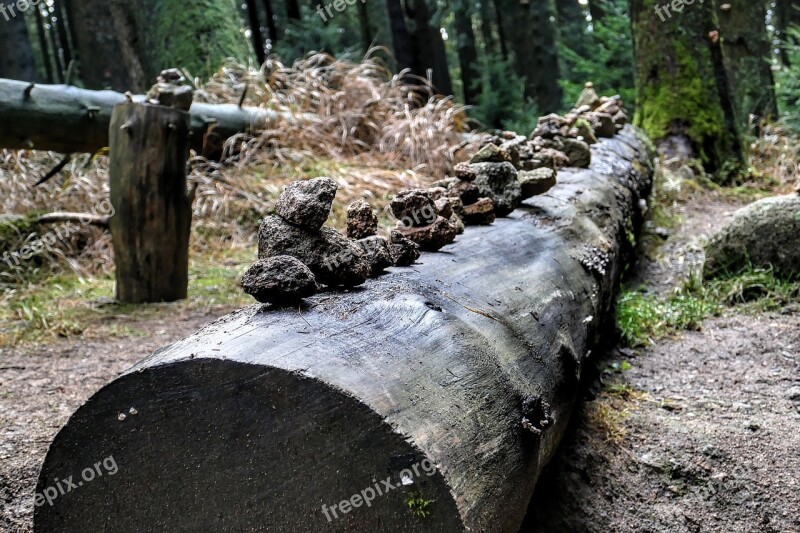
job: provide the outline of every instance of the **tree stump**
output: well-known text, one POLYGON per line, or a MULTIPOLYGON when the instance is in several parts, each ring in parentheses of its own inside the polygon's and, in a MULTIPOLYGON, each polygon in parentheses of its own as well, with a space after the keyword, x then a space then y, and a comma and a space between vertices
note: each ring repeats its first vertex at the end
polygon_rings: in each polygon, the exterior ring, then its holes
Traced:
POLYGON ((189 150, 190 113, 171 108, 131 102, 115 106, 110 125, 110 184, 111 200, 115 213, 110 222, 116 269, 116 287, 118 301, 125 303, 168 302, 186 298, 188 290, 188 255, 192 210, 187 188, 186 166, 189 150))

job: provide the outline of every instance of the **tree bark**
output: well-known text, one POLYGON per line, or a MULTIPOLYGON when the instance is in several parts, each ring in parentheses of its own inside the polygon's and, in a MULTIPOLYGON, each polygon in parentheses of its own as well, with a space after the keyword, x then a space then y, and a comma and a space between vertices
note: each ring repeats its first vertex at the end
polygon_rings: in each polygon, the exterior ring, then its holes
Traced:
POLYGON ((416 73, 423 77, 427 77, 427 72, 431 73, 430 79, 440 94, 451 95, 453 91, 448 65, 445 46, 439 26, 433 24, 433 15, 426 0, 414 0, 413 9, 415 28, 413 43, 416 69, 416 73))
POLYGON ((261 27, 258 15, 256 0, 246 0, 248 19, 251 33, 251 37, 253 46, 259 66, 263 65, 266 61, 266 52, 261 31, 261 27))
POLYGON ((301 20, 301 13, 299 5, 297 0, 285 0, 285 3, 287 15, 288 18, 294 20, 301 20))
POLYGON ((37 79, 34 55, 25 20, 25 14, 17 9, 17 2, 10 0, 0 0, 0 60, 0 77, 13 78, 28 81, 33 81, 37 79))
MULTIPOLYGON (((27 149, 46 150, 67 153, 93 153, 109 145, 109 126, 113 107, 126 101, 125 95, 111 91, 92 91, 64 85, 36 85, 32 87, 29 83, 0 79, 0 121, 5 126, 0 129, 0 147, 12 149, 27 149)), ((190 147, 209 157, 217 156, 223 143, 229 138, 239 133, 254 133, 280 120, 305 120, 311 122, 313 118, 306 115, 291 115, 258 108, 242 107, 232 104, 219 105, 194 103, 191 108, 190 147)), ((134 101, 144 102, 145 96, 135 96, 134 101)))
POLYGON ((44 26, 45 22, 41 12, 41 6, 33 7, 36 17, 36 21, 35 21, 44 71, 47 84, 48 83, 55 83, 54 71, 52 62, 53 58, 52 52, 48 42, 44 26))
POLYGON ((187 298, 188 289, 189 243, 192 213, 191 200, 187 192, 186 165, 189 153, 188 139, 190 118, 188 113, 171 108, 146 104, 127 103, 114 107, 110 127, 110 197, 114 212, 110 222, 114 253, 117 299, 123 303, 169 302, 187 298))
POLYGON ((762 3, 749 0, 729 0, 725 2, 730 7, 726 10, 719 10, 719 21, 727 72, 735 97, 736 110, 740 126, 744 128, 751 127, 754 132, 758 131, 760 123, 766 119, 776 118, 778 114, 773 75, 771 66, 772 44, 766 25, 766 11, 762 3))
POLYGON ((562 171, 560 185, 545 196, 535 197, 513 215, 490 226, 471 228, 442 254, 429 254, 414 269, 397 269, 353 292, 320 295, 299 308, 271 309, 256 305, 222 319, 201 332, 151 356, 96 393, 55 437, 41 470, 37 492, 70 474, 66 465, 90 465, 111 456, 119 467, 118 475, 97 477, 74 494, 35 508, 34 531, 158 530, 301 531, 518 532, 539 473, 554 453, 571 415, 584 364, 604 330, 626 255, 629 218, 641 222, 640 200, 646 197, 652 179, 651 152, 630 127, 618 137, 594 146, 593 169, 562 171), (340 504, 346 498, 354 502, 345 514, 340 504), (376 493, 386 479, 394 489, 376 493))
POLYGON ((496 19, 492 0, 480 0, 480 33, 484 48, 484 52, 487 56, 500 53, 500 49, 494 33, 494 21, 496 24, 496 19))
POLYGON ((277 27, 276 27, 274 11, 273 9, 271 0, 263 0, 263 4, 265 12, 267 22, 267 26, 269 37, 271 44, 270 49, 274 49, 274 46, 278 39, 277 34, 277 27))
POLYGON ((555 3, 557 18, 557 27, 561 41, 569 48, 576 53, 582 56, 586 53, 589 47, 589 40, 586 16, 583 6, 576 0, 556 0, 555 3))
POLYGON ((393 51, 398 71, 409 69, 416 74, 414 52, 411 36, 406 23, 404 11, 400 0, 386 0, 387 13, 389 19, 393 51))
POLYGON ((454 7, 454 13, 457 44, 464 98, 464 102, 468 105, 476 105, 480 92, 480 76, 475 38, 472 22, 472 11, 464 0, 460 0, 454 7))
POLYGON ((525 96, 535 101, 541 113, 555 112, 562 106, 562 92, 559 82, 559 68, 554 27, 550 19, 549 2, 533 2, 524 5, 517 0, 503 0, 503 10, 501 21, 514 54, 516 71, 525 81, 525 96))
POLYGON ((710 172, 718 171, 726 161, 743 162, 743 153, 739 130, 735 115, 731 89, 724 66, 724 57, 717 32, 718 26, 713 3, 696 3, 671 19, 653 9, 652 3, 645 0, 629 0, 634 43, 637 83, 637 105, 636 121, 656 143, 666 143, 673 139, 682 139, 689 143, 694 153, 710 172))
POLYGON ((369 51, 372 46, 373 40, 373 36, 370 21, 368 5, 364 2, 358 2, 359 24, 362 37, 363 49, 365 54, 369 51))

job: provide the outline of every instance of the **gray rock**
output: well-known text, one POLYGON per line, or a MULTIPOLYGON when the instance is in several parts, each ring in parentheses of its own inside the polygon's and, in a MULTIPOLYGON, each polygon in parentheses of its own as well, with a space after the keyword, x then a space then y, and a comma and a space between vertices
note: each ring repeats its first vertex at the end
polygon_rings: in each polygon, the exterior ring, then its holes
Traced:
POLYGON ((406 227, 423 227, 431 224, 436 220, 437 212, 435 204, 428 191, 420 189, 404 190, 397 194, 393 199, 390 205, 392 211, 399 223, 406 227))
POLYGON ((414 227, 410 228, 401 226, 395 229, 405 237, 418 244, 421 250, 428 251, 437 251, 446 245, 452 243, 455 239, 458 233, 457 227, 450 223, 449 219, 439 216, 434 223, 423 227, 414 227))
POLYGON ((448 198, 444 197, 438 199, 435 203, 437 209, 438 215, 443 217, 449 219, 453 216, 453 209, 451 204, 448 198))
POLYGON ((800 275, 800 247, 798 241, 800 234, 800 196, 795 194, 764 199, 749 205, 737 211, 731 221, 711 239, 706 249, 705 275, 711 277, 726 273, 736 274, 751 266, 758 268, 773 268, 776 275, 782 278, 791 279, 800 275))
POLYGON ((324 227, 317 231, 309 231, 289 223, 277 216, 267 216, 262 223, 259 232, 259 258, 263 259, 281 255, 292 256, 304 263, 314 274, 318 282, 330 286, 356 286, 362 284, 368 277, 370 269, 369 264, 360 246, 332 228, 324 227))
POLYGON ((318 290, 315 278, 311 270, 299 260, 289 256, 281 255, 259 260, 248 269, 243 276, 241 283, 244 292, 252 296, 261 303, 272 303, 280 305, 290 305, 298 302, 303 298, 313 296, 318 290))
POLYGON ((478 176, 475 182, 479 189, 481 196, 491 198, 494 204, 495 216, 502 217, 508 215, 518 207, 522 197, 521 186, 518 179, 516 170, 511 163, 479 163, 472 166, 478 171, 478 176))
POLYGON ((543 168, 531 171, 523 171, 518 174, 522 189, 522 198, 525 199, 538 195, 544 194, 557 184, 557 175, 555 170, 547 168, 543 168))
POLYGON ((347 207, 347 237, 354 239, 363 239, 377 234, 378 218, 373 211, 369 203, 363 200, 358 200, 347 207))
POLYGON ((463 205, 469 205, 477 202, 480 197, 480 189, 474 182, 460 181, 448 189, 448 194, 457 197, 461 200, 463 205))
POLYGON ((296 181, 287 186, 285 190, 279 198, 276 207, 277 214, 285 220, 297 226, 311 230, 318 230, 323 226, 329 215, 338 186, 331 178, 322 177, 309 180, 296 181))
POLYGON ((379 275, 386 269, 394 265, 394 260, 387 238, 380 236, 370 236, 357 241, 364 252, 370 266, 370 276, 375 277, 379 275))
POLYGON ((570 166, 581 168, 588 168, 591 163, 591 149, 587 143, 576 139, 568 138, 563 138, 562 140, 564 147, 563 151, 569 160, 570 166))
POLYGON ((595 132, 598 137, 605 138, 613 138, 617 132, 616 124, 612 115, 604 113, 597 112, 590 114, 593 123, 596 123, 595 132))
POLYGON ((412 265, 420 258, 420 249, 419 245, 403 236, 398 230, 391 231, 391 251, 395 266, 403 267, 412 265))
POLYGON ((477 174, 470 164, 466 163, 459 163, 454 167, 454 171, 458 179, 465 181, 472 182, 477 178, 477 174))

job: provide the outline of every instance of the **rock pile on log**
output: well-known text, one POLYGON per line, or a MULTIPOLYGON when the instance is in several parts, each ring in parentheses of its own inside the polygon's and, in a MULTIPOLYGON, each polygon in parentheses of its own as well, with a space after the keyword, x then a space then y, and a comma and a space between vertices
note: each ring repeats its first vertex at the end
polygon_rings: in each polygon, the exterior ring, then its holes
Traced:
MULTIPOLYGON (((276 214, 265 218, 259 232, 259 261, 243 276, 242 285, 245 291, 262 303, 292 304, 315 293, 318 283, 330 287, 354 287, 394 266, 410 266, 420 258, 420 251, 436 252, 455 241, 468 225, 488 225, 511 214, 526 199, 546 193, 557 184, 557 169, 567 166, 586 168, 591 164, 590 144, 615 134, 628 121, 620 97, 599 98, 591 84, 587 84, 577 107, 563 117, 553 114, 540 118, 536 128, 528 138, 509 131, 490 139, 467 162, 455 165, 452 176, 436 182, 428 189, 401 190, 391 201, 390 208, 397 222, 388 239, 378 234, 378 218, 367 201, 356 201, 348 207, 346 237, 324 224, 329 216, 338 187, 332 179, 321 178, 291 183, 277 201, 276 214), (299 268, 296 261, 308 269, 299 268)), ((171 78, 164 83, 176 83, 171 78)))

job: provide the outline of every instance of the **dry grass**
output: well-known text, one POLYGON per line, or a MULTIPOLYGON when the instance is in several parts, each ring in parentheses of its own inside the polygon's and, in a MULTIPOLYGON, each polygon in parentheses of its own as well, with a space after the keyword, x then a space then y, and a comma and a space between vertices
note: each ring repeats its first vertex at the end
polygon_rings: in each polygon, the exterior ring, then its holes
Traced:
MULTIPOLYGON (((465 110, 450 99, 432 96, 424 84, 405 75, 393 75, 377 61, 369 60, 356 65, 324 55, 314 55, 288 67, 274 60, 257 72, 232 63, 222 66, 211 80, 202 84, 195 80, 198 100, 216 103, 238 103, 247 86, 246 105, 314 116, 312 123, 281 122, 255 136, 239 136, 229 140, 221 163, 194 156, 190 161, 189 181, 197 185, 191 248, 192 268, 189 305, 203 306, 216 298, 228 306, 245 303, 235 279, 255 256, 257 229, 261 219, 272 211, 275 199, 290 181, 329 175, 341 185, 330 224, 342 228, 347 204, 362 197, 383 213, 383 224, 389 224, 387 206, 392 195, 404 188, 422 186, 442 177, 459 161, 465 159, 473 148, 463 141, 467 130, 465 110)), ((11 269, 0 261, 0 345, 59 336, 87 335, 102 314, 96 313, 96 302, 113 298, 113 258, 109 233, 96 228, 72 225, 72 237, 58 243, 19 268, 11 269)), ((56 211, 95 212, 109 199, 107 156, 75 156, 59 175, 37 188, 33 185, 62 159, 62 155, 41 152, 0 150, 0 199, 3 215, 27 215, 56 211)), ((0 220, 0 253, 16 251, 45 233, 65 226, 27 228, 9 233, 0 220)), ((112 314, 134 312, 128 309, 110 309, 112 314)))
POLYGON ((751 164, 760 175, 770 178, 774 184, 776 193, 790 193, 800 185, 800 139, 791 133, 789 129, 778 124, 766 126, 761 137, 755 141, 751 147, 751 164))

